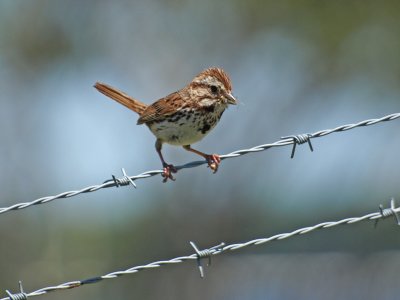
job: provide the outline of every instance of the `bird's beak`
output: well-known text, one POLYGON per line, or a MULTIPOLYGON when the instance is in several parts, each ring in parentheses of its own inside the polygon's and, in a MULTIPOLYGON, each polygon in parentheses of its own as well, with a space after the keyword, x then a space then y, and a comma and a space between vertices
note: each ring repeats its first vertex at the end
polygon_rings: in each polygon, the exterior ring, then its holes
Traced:
POLYGON ((226 95, 226 99, 228 104, 236 105, 237 103, 237 101, 235 97, 230 93, 229 93, 227 94, 226 95))

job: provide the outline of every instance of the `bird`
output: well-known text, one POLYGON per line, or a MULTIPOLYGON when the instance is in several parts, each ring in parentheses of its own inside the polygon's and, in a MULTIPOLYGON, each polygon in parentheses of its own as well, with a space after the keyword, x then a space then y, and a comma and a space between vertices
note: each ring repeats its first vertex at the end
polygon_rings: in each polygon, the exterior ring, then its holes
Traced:
POLYGON ((162 98, 149 105, 144 103, 109 85, 101 82, 96 82, 94 86, 98 91, 133 111, 139 115, 137 122, 138 125, 145 124, 156 137, 155 148, 160 158, 163 168, 163 183, 169 179, 175 180, 172 174, 178 172, 175 166, 166 162, 162 154, 162 148, 163 144, 168 144, 176 146, 181 146, 186 150, 202 156, 207 162, 211 170, 215 173, 220 165, 221 159, 218 154, 207 154, 195 149, 190 146, 201 140, 216 126, 225 110, 230 105, 236 105, 238 102, 232 93, 232 86, 231 81, 228 75, 223 69, 216 67, 212 67, 204 70, 196 75, 185 87, 162 98))

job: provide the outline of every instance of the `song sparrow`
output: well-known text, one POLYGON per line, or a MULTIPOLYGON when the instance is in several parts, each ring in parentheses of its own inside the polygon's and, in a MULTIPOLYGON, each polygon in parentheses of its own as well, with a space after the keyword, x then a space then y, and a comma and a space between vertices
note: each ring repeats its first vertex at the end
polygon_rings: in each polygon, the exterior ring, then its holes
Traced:
POLYGON ((103 83, 97 82, 94 87, 100 92, 139 114, 138 125, 142 124, 146 124, 157 139, 155 144, 156 150, 163 164, 163 171, 164 183, 169 179, 174 180, 172 174, 177 172, 176 168, 172 165, 166 163, 161 152, 163 143, 180 146, 203 157, 207 160, 209 167, 216 173, 221 160, 218 154, 207 154, 191 148, 191 144, 199 141, 213 129, 218 122, 228 105, 237 103, 231 92, 232 89, 231 82, 228 76, 222 69, 213 67, 206 69, 200 73, 186 86, 182 89, 156 101, 152 105, 147 105, 138 100, 131 97, 115 88, 103 83))

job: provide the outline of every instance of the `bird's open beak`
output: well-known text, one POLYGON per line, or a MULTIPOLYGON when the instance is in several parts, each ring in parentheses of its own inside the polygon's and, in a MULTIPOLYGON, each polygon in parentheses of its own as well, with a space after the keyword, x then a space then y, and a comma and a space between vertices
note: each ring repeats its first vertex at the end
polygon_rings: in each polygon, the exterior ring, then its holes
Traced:
POLYGON ((229 104, 236 105, 237 103, 237 101, 235 97, 230 93, 229 92, 226 96, 227 103, 229 104))

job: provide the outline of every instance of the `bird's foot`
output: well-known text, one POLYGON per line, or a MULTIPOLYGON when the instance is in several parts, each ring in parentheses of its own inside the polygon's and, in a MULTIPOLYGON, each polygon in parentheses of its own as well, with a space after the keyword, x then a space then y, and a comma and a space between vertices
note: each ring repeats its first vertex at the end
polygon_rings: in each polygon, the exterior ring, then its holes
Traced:
POLYGON ((163 181, 164 183, 168 181, 168 179, 172 179, 170 180, 175 181, 175 179, 172 175, 172 173, 177 173, 177 169, 171 164, 164 163, 163 166, 163 170, 162 177, 164 177, 163 181))
POLYGON ((212 155, 207 155, 206 158, 208 165, 213 172, 214 173, 216 173, 220 164, 221 160, 220 156, 217 154, 210 154, 212 155))

